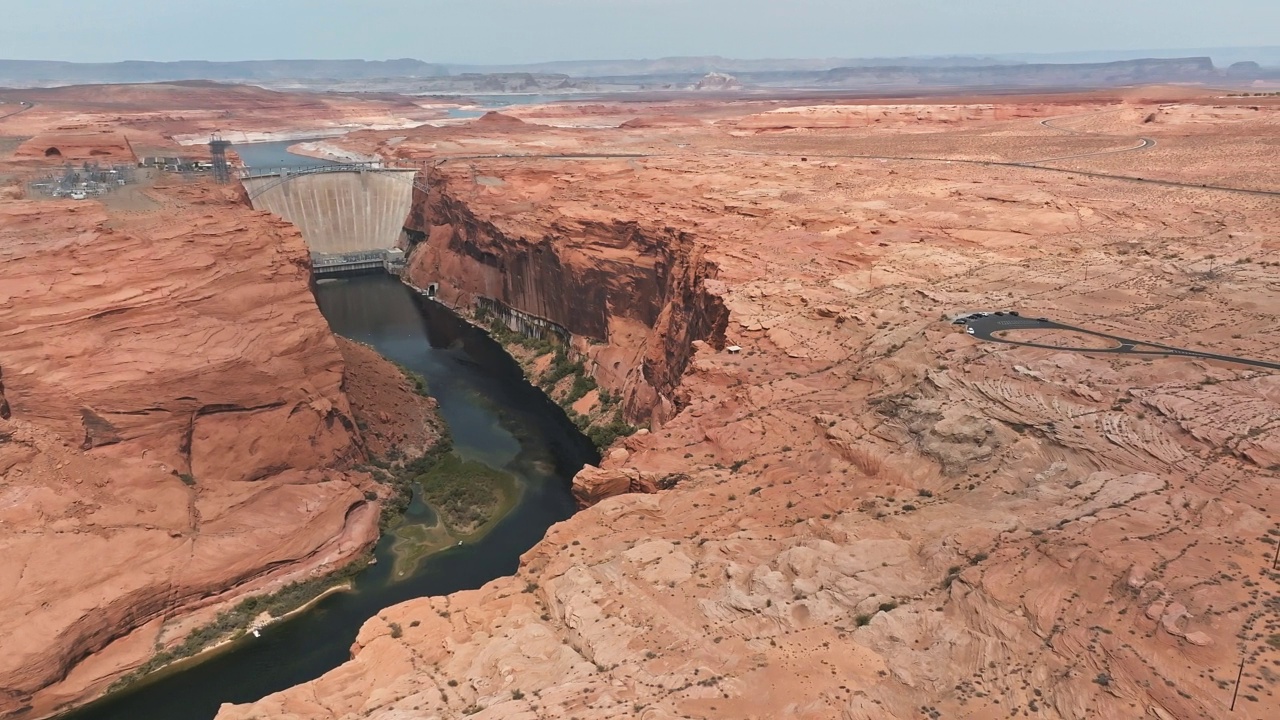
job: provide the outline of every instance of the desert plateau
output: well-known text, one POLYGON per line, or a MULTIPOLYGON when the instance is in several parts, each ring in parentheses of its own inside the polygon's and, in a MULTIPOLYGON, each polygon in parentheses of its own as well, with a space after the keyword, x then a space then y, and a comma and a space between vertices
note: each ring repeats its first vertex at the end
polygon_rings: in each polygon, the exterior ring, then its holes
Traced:
POLYGON ((395 94, 285 91, 201 81, 0 90, 0 638, 0 719, 143 717, 110 706, 113 696, 181 698, 175 678, 205 685, 218 720, 570 719, 865 720, 996 718, 1211 720, 1280 718, 1280 175, 1280 96, 1201 81, 1110 87, 748 91, 645 93, 513 102, 447 118, 445 109, 484 105, 395 94), (352 635, 294 631, 289 642, 330 644, 330 654, 252 697, 221 696, 219 686, 312 651, 271 639, 300 622, 344 623, 352 635), (95 197, 47 196, 42 179, 89 162, 129 166, 131 181, 95 197), (206 142, 213 132, 230 141, 230 179, 139 164, 155 154, 217 161, 206 142), (288 141, 314 164, 299 172, 239 167, 261 141, 288 141), (330 254, 317 238, 336 227, 348 244, 330 254), (368 215, 386 238, 365 247, 362 221, 368 215))
MULTIPOLYGON (((1278 709, 1280 603, 1276 594, 1276 373, 1184 357, 1132 357, 1075 352, 1091 346, 1065 334, 1023 337, 1061 350, 980 343, 949 321, 965 312, 1007 310, 1166 345, 1274 362, 1280 188, 1265 159, 1275 153, 1280 104, 1151 86, 1109 93, 807 103, 617 104, 517 109, 457 128, 346 135, 336 146, 431 168, 409 226, 421 235, 407 274, 465 312, 487 297, 566 327, 597 383, 642 431, 615 443, 600 466, 575 477, 574 494, 587 506, 522 558, 520 573, 475 591, 405 603, 364 625, 348 664, 301 688, 221 711, 219 718, 567 717, 598 718, 1224 717, 1241 659, 1245 661, 1237 717, 1268 717, 1278 709)), ((546 356, 526 363, 535 381, 550 363, 546 356)), ((596 389, 572 406, 590 416, 596 389)))

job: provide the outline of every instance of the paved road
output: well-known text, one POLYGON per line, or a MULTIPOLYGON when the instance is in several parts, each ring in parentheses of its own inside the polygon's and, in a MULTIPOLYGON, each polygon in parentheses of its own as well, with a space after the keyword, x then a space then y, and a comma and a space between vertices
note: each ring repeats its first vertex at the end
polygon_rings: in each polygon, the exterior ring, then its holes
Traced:
POLYGON ((870 159, 892 161, 906 161, 951 164, 963 164, 990 167, 1009 167, 1115 180, 1189 189, 1206 190, 1274 197, 1280 197, 1280 191, 1250 189, 1218 185, 1181 182, 1050 167, 1036 164, 1005 161, 995 161, 909 156, 845 155, 826 155, 808 154, 809 159, 870 159))
POLYGON ((968 319, 967 329, 974 338, 1005 344, 1084 353, 1105 353, 1150 356, 1180 356, 1234 363, 1276 370, 1280 370, 1280 363, 1217 354, 1168 346, 1150 342, 1132 339, 1046 320, 1025 317, 989 314, 985 317, 968 319), (1015 330, 1061 330, 1096 337, 1114 343, 1113 347, 1092 348, 1070 347, 1002 338, 994 334, 1015 330))
MULTIPOLYGON (((815 158, 839 158, 955 164, 964 164, 985 167, 1009 167, 1072 175, 1181 188, 1217 191, 1271 197, 1280 197, 1280 191, 1260 190, 1201 183, 1183 182, 1053 167, 1039 164, 1046 162, 1149 149, 1157 145, 1154 139, 1144 137, 1138 146, 1035 161, 1001 161, 909 156, 857 155, 808 155, 815 158)), ((1050 118, 1039 122, 1046 127, 1066 132, 1109 137, 1105 134, 1089 133, 1051 125, 1052 121, 1066 118, 1050 118)))
MULTIPOLYGON (((1040 163, 1077 159, 1136 151, 1146 150, 1154 147, 1158 144, 1154 138, 1138 137, 1139 144, 1130 147, 1111 149, 1031 161, 1024 161, 1019 164, 1032 165, 1040 163)), ((1109 110, 1084 115, 1064 116, 1041 120, 1039 124, 1046 128, 1069 134, 1104 138, 1114 137, 1108 134, 1078 130, 1053 124, 1056 121, 1091 116, 1113 111, 1109 110)))
POLYGON ((17 115, 32 109, 35 105, 34 103, 26 102, 22 102, 20 109, 0 115, 0 120, 17 115))
MULTIPOLYGON (((1171 187, 1234 193, 1270 197, 1280 197, 1280 191, 1251 189, 1200 183, 1182 182, 1061 168, 1037 164, 1048 162, 1155 148, 1156 140, 1149 138, 1139 138, 1141 142, 1137 146, 1035 161, 1002 161, 963 159, 917 156, 807 153, 729 152, 726 156, 784 157, 791 158, 804 156, 814 160, 831 159, 865 159, 886 161, 973 165, 983 167, 1006 167, 1171 187)), ((584 153, 580 154, 500 154, 448 157, 437 160, 437 165, 453 160, 494 159, 540 160, 637 159, 673 156, 667 153, 606 153, 596 154, 584 153)), ((1040 122, 1046 127, 1072 133, 1107 136, 1103 134, 1083 132, 1046 124, 1061 118, 1050 118, 1040 122)))

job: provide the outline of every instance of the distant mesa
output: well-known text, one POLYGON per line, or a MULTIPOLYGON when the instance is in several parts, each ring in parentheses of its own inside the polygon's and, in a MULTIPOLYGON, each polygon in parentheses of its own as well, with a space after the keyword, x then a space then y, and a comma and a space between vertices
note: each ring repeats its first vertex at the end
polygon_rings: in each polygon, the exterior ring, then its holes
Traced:
POLYGON ((645 128, 684 127, 704 124, 700 119, 673 115, 657 115, 655 116, 644 116, 636 117, 621 123, 619 127, 628 129, 645 128))
POLYGON ((1262 75, 1262 68, 1259 63, 1252 61, 1241 61, 1231 65, 1225 70, 1228 76, 1239 78, 1240 77, 1253 78, 1262 75))
POLYGON ((491 129, 504 128, 518 128, 526 125, 526 123, 518 118, 495 111, 490 111, 473 121, 473 124, 479 126, 491 129))

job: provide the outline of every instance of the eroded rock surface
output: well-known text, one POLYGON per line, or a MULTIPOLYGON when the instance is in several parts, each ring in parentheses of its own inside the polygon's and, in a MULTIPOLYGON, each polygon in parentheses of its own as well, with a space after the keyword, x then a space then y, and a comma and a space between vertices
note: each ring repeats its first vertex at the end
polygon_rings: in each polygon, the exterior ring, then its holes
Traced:
MULTIPOLYGON (((922 717, 1225 718, 1238 665, 1247 660, 1237 716, 1263 719, 1277 714, 1280 611, 1271 563, 1277 537, 1276 376, 1264 370, 1178 358, 1135 359, 979 343, 947 320, 962 311, 1012 309, 1127 336, 1264 359, 1280 356, 1274 328, 1277 205, 1272 198, 1150 185, 1029 168, 970 165, 950 158, 1032 161, 1134 146, 1138 133, 1159 138, 1149 155, 1109 154, 1057 163, 1080 168, 1141 164, 1143 176, 1276 188, 1259 156, 1277 108, 1210 110, 1211 98, 1160 107, 1138 91, 1127 97, 971 101, 835 109, 760 105, 652 108, 653 118, 689 117, 688 123, 637 119, 637 107, 591 107, 587 123, 617 113, 623 129, 506 128, 500 140, 464 129, 347 137, 344 148, 436 163, 433 195, 422 202, 414 275, 466 310, 480 294, 569 327, 603 387, 625 393, 633 419, 652 421, 578 482, 587 503, 648 478, 680 477, 667 491, 606 498, 562 524, 523 558, 520 574, 469 592, 399 604, 364 626, 350 662, 315 681, 246 706, 224 706, 219 718, 917 718, 922 717), (729 312, 722 337, 740 353, 662 333, 660 298, 711 296, 729 312), (709 270, 683 292, 662 253, 698 258, 709 270), (652 363, 689 353, 663 386, 652 363)), ((513 111, 524 119, 573 124, 573 107, 513 111)))
POLYGON ((310 293, 306 250, 296 230, 244 206, 233 191, 195 185, 162 185, 145 192, 157 208, 149 212, 115 213, 96 202, 29 200, 6 202, 0 209, 0 354, 5 412, 0 413, 0 636, 5 638, 0 665, 0 716, 28 706, 34 716, 92 695, 234 599, 338 566, 362 552, 377 535, 377 506, 364 498, 369 477, 344 470, 364 453, 343 386, 343 357, 310 293))

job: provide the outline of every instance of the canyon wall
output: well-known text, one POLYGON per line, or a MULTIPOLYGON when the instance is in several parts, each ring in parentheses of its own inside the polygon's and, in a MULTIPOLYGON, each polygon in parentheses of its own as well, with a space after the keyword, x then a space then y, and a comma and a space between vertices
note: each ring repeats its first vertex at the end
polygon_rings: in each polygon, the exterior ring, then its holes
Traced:
POLYGON ((664 422, 676 413, 684 402, 677 388, 691 358, 693 340, 703 340, 722 347, 729 313, 713 291, 718 270, 690 236, 669 226, 647 226, 637 222, 563 218, 544 227, 522 225, 508 217, 489 217, 485 208, 454 190, 459 184, 467 194, 474 186, 469 178, 437 167, 427 178, 430 193, 417 192, 407 226, 421 240, 412 251, 407 276, 419 288, 436 283, 438 298, 455 309, 469 313, 488 300, 561 326, 575 337, 574 347, 589 360, 587 369, 601 386, 622 396, 626 419, 637 423, 664 422))
POLYGON ((97 202, 15 201, 0 205, 0 373, 0 638, 0 716, 37 717, 94 695, 245 593, 270 591, 293 579, 336 568, 363 552, 377 536, 378 509, 363 492, 374 487, 366 475, 346 470, 365 454, 343 386, 344 360, 310 293, 306 247, 294 227, 246 207, 232 189, 178 184, 139 192, 126 212, 97 202))
MULTIPOLYGON (((684 408, 660 426, 617 443, 591 477, 601 492, 665 489, 606 498, 552 528, 511 576, 474 590, 387 607, 363 626, 348 662, 312 682, 219 713, 220 720, 442 717, 676 720, 682 718, 904 720, 923 718, 1273 718, 1280 693, 1280 606, 1275 569, 1280 377, 1248 367, 1186 358, 1078 352, 1080 338, 1036 331, 1024 336, 1049 348, 984 343, 948 321, 962 312, 1014 310, 1119 335, 1255 358, 1276 357, 1277 206, 1256 196, 965 160, 1030 161, 1045 157, 1123 175, 1219 182, 1223 172, 1274 189, 1265 142, 1276 111, 1246 110, 1224 123, 1193 107, 1194 125, 1150 104, 1119 112, 1105 105, 1064 127, 1112 132, 1110 141, 1040 125, 1044 104, 1036 100, 947 131, 925 116, 907 130, 646 126, 599 129, 424 130, 385 148, 405 158, 440 154, 434 196, 420 203, 414 284, 440 283, 444 300, 468 309, 479 294, 564 324, 605 386, 651 386, 665 326, 691 355, 668 401, 684 408), (703 295, 720 298, 730 313, 722 352, 661 319, 696 316, 703 295), (1138 131, 1160 138, 1158 147, 1086 157, 1089 152, 1133 146, 1138 131), (690 268, 655 280, 665 260, 690 268), (653 305, 627 293, 656 287, 653 305), (850 158, 853 151, 901 158, 850 158)), ((366 153, 379 137, 345 140, 366 153)))

